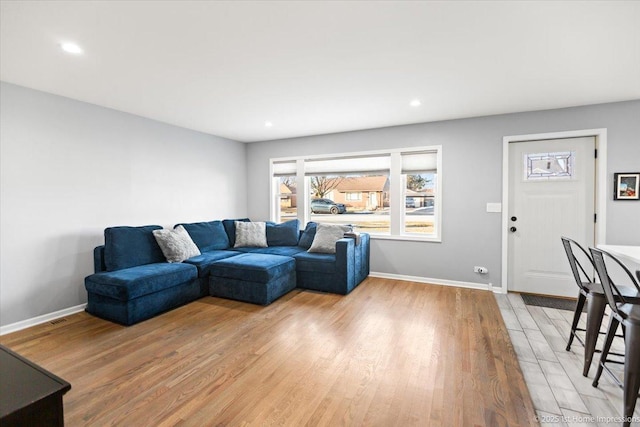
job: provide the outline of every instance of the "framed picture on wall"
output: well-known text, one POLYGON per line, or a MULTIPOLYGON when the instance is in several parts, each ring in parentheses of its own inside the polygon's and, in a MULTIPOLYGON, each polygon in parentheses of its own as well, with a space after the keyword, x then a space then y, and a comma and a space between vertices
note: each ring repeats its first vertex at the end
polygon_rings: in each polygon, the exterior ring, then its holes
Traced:
POLYGON ((639 200, 640 172, 634 173, 614 173, 614 200, 639 200))

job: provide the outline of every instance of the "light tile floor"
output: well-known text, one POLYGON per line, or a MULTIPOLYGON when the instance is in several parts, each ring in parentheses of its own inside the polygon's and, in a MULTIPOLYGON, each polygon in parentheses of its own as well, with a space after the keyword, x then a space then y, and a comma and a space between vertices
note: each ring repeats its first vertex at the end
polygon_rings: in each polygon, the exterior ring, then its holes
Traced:
MULTIPOLYGON (((535 408, 542 426, 609 426, 620 425, 623 407, 622 391, 606 373, 602 374, 598 388, 592 387, 592 383, 601 354, 596 353, 587 378, 582 376, 584 347, 575 339, 570 352, 565 350, 574 311, 562 310, 525 305, 519 293, 495 294, 535 408)), ((624 353, 624 344, 621 338, 616 338, 612 347, 612 351, 624 353)), ((634 414, 640 421, 640 401, 634 414)), ((583 313, 580 327, 585 328, 586 313, 583 313)), ((601 331, 606 331, 608 315, 603 322, 601 331)), ((601 336, 596 348, 601 348, 604 336, 601 336)), ((619 366, 618 378, 622 378, 622 365, 619 366)), ((634 422, 631 426, 640 427, 640 422, 634 422)))

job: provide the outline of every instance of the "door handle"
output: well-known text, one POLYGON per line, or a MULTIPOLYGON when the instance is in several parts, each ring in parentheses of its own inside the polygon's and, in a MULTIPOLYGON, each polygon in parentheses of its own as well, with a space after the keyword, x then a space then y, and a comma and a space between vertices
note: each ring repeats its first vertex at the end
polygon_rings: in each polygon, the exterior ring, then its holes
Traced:
POLYGON ((515 227, 510 227, 510 229, 508 229, 512 232, 514 232, 518 229, 515 227))

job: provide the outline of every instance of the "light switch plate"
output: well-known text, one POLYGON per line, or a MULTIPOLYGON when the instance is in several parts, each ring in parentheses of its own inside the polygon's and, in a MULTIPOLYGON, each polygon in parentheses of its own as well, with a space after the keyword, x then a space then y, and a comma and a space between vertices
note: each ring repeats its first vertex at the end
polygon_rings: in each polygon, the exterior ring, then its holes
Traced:
POLYGON ((498 213, 502 212, 502 204, 500 203, 487 203, 486 210, 487 212, 498 213))

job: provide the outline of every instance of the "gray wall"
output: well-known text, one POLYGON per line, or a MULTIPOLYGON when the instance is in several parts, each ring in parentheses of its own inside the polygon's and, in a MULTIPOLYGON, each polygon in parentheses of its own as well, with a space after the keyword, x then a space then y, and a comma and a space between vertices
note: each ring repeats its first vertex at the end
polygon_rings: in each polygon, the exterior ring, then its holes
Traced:
MULTIPOLYGON (((485 203, 501 200, 502 136, 593 128, 608 128, 608 196, 612 193, 612 172, 640 171, 640 101, 439 122, 250 144, 244 144, 2 82, 0 92, 0 320, 2 326, 82 304, 87 301, 82 279, 92 272, 92 247, 103 243, 103 230, 106 226, 153 224, 171 226, 177 222, 206 220, 247 215, 256 220, 269 218, 268 158, 442 144, 444 181, 443 243, 373 240, 372 245, 372 269, 378 272, 459 281, 500 283, 500 214, 485 213, 485 203), (486 265, 492 273, 486 278, 473 274, 473 265, 486 265)), ((607 196, 607 244, 640 244, 640 202, 614 202, 607 196)))
POLYGON ((246 215, 246 145, 241 143, 176 127, 120 112, 2 82, 0 93, 1 220, 0 235, 0 325, 5 325, 86 303, 83 278, 93 272, 92 248, 103 243, 103 229, 108 226, 154 224, 172 227, 176 222, 206 220, 246 215))
POLYGON ((442 243, 372 240, 371 266, 373 271, 385 273, 478 283, 490 283, 499 288, 501 281, 501 214, 486 213, 486 202, 501 202, 502 162, 502 140, 503 136, 598 128, 608 128, 607 244, 640 245, 640 202, 612 201, 613 172, 640 172, 640 100, 626 102, 437 122, 249 144, 248 150, 248 186, 252 195, 248 202, 249 216, 254 219, 268 219, 269 199, 268 167, 270 158, 279 157, 348 152, 429 145, 443 145, 443 218, 442 243), (473 265, 487 266, 491 273, 487 276, 481 276, 472 272, 473 265))

